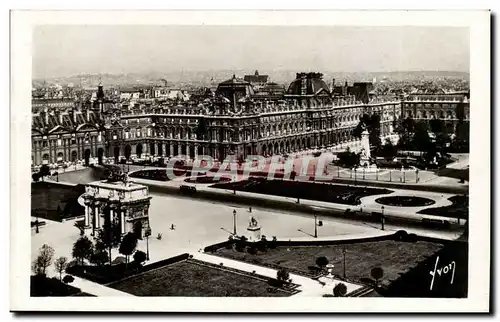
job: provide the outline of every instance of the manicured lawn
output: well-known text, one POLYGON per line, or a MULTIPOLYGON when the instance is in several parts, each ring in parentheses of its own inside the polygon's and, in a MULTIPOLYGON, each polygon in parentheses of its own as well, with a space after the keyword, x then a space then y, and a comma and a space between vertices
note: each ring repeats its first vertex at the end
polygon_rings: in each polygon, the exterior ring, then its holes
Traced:
POLYGON ((453 196, 448 199, 452 202, 452 205, 443 207, 430 208, 424 209, 418 212, 418 213, 438 216, 464 219, 468 219, 469 201, 468 196, 464 196, 456 195, 458 196, 453 196))
POLYGON ((70 186, 46 182, 31 183, 31 204, 32 216, 36 216, 38 213, 38 217, 60 222, 63 218, 67 218, 82 215, 84 214, 84 209, 78 202, 78 197, 84 193, 84 187, 80 185, 74 186, 70 186))
POLYGON ((138 296, 170 296, 215 297, 231 296, 234 297, 282 297, 289 296, 292 294, 282 290, 274 288, 274 292, 267 291, 270 287, 266 281, 209 266, 202 265, 194 261, 186 260, 143 273, 108 285, 109 287, 138 296))
POLYGON ((273 195, 292 198, 296 198, 352 205, 356 205, 360 204, 360 198, 372 195, 391 193, 393 191, 386 189, 374 188, 346 185, 342 185, 302 182, 296 181, 271 180, 256 179, 250 179, 232 183, 211 185, 211 187, 232 190, 273 195))
POLYGON ((316 259, 324 255, 334 267, 332 273, 338 276, 343 276, 343 249, 346 249, 346 278, 356 282, 362 282, 366 279, 370 279, 370 272, 372 268, 379 266, 384 270, 384 281, 389 281, 398 278, 400 274, 415 266, 420 262, 433 255, 442 248, 443 244, 420 241, 414 243, 388 240, 381 241, 321 246, 282 246, 252 255, 246 252, 241 252, 231 249, 222 248, 217 250, 215 254, 221 256, 251 263, 258 265, 277 267, 284 267, 294 271, 314 275, 312 270, 316 265, 316 259))

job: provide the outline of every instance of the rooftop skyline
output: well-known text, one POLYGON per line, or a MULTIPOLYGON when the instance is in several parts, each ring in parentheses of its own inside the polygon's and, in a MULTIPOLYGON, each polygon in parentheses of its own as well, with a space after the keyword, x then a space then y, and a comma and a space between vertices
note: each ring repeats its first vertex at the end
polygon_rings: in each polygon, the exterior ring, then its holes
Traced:
POLYGON ((91 74, 108 73, 113 74, 185 71, 230 70, 286 70, 309 71, 367 72, 416 71, 424 70, 469 72, 469 33, 467 28, 451 27, 414 27, 278 26, 101 26, 92 25, 81 26, 46 25, 35 28, 33 35, 33 78, 64 77, 87 73, 91 74))

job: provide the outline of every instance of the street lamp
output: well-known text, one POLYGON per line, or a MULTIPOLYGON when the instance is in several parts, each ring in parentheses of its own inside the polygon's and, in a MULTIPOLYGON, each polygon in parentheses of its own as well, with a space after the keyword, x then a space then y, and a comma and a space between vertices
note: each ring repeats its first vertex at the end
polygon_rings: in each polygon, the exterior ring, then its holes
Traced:
POLYGON ((36 235, 37 234, 39 233, 39 225, 38 212, 36 212, 35 228, 36 235))
POLYGON ((382 213, 381 217, 381 221, 382 227, 381 225, 381 230, 384 230, 385 219, 384 215, 384 211, 385 207, 383 206, 381 206, 382 213))
POLYGON ((344 245, 342 252, 343 254, 343 277, 345 280, 346 276, 346 250, 344 245))
POLYGON ((237 234, 236 227, 236 210, 233 210, 233 233, 236 237, 237 234))
POLYGON ((317 216, 318 215, 314 214, 314 218, 315 222, 314 224, 315 226, 314 237, 317 238, 317 216))
POLYGON ((150 261, 149 260, 150 258, 149 255, 149 237, 151 236, 152 232, 150 227, 148 226, 145 232, 146 242, 147 247, 146 260, 150 261))

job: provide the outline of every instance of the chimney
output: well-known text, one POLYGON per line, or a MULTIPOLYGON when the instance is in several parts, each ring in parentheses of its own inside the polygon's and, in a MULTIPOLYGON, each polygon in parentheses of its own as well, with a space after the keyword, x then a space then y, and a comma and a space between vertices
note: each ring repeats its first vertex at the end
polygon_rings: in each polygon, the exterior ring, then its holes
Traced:
POLYGON ((302 74, 301 77, 301 95, 306 95, 307 93, 307 79, 305 74, 302 74))

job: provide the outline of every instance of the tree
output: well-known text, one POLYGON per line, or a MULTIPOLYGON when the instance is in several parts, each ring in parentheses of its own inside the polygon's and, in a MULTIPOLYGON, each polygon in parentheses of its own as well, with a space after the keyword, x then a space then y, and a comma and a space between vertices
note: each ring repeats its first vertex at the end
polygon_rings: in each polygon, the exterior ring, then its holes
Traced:
POLYGON ((341 152, 337 154, 338 160, 340 165, 349 168, 355 167, 359 165, 360 159, 360 154, 355 153, 351 152, 349 148, 348 148, 343 152, 341 152))
POLYGON ((380 152, 380 156, 384 157, 387 161, 392 161, 397 155, 397 150, 396 146, 393 145, 392 141, 388 138, 387 138, 384 145, 381 148, 380 152))
POLYGON ((281 268, 281 269, 277 271, 277 280, 281 282, 285 282, 289 280, 289 272, 285 268, 281 268))
POLYGON ((130 262, 129 261, 129 256, 132 255, 135 250, 137 246, 137 239, 136 235, 130 232, 123 237, 119 249, 119 253, 125 255, 126 257, 126 263, 130 262))
POLYGON ((85 236, 81 237, 74 243, 72 253, 73 258, 74 258, 80 261, 81 265, 84 265, 84 259, 90 259, 90 258, 93 253, 93 245, 91 241, 85 236))
POLYGON ((137 264, 143 265, 141 264, 147 260, 147 256, 145 252, 139 250, 134 253, 133 258, 134 262, 139 263, 137 264))
POLYGON ((412 118, 408 118, 404 119, 400 118, 395 120, 393 125, 395 132, 399 134, 400 138, 398 144, 402 148, 407 148, 407 147, 410 143, 413 134, 415 129, 415 122, 412 118))
POLYGON ((62 273, 64 272, 68 265, 68 260, 66 257, 62 256, 58 258, 57 258, 54 264, 56 270, 59 274, 59 278, 61 282, 62 280, 62 273))
POLYGON ((373 267, 371 271, 371 277, 375 279, 376 283, 376 286, 378 286, 378 284, 379 280, 383 277, 384 273, 383 269, 380 267, 373 267))
POLYGON ((445 127, 444 125, 444 121, 440 119, 431 119, 429 122, 430 130, 435 134, 441 133, 445 127))
POLYGON ((96 250, 90 257, 89 261, 93 264, 97 265, 98 266, 102 266, 107 262, 109 261, 109 257, 107 251, 105 250, 97 250, 96 248, 96 250))
POLYGON ((352 134, 356 137, 361 138, 363 130, 366 129, 369 134, 369 141, 371 149, 378 151, 381 145, 380 134, 380 115, 376 113, 370 114, 372 115, 367 114, 363 114, 358 124, 354 130, 352 134))
POLYGON ((347 288, 345 284, 343 283, 337 283, 333 289, 333 295, 336 297, 341 297, 345 296, 347 292, 347 288))
POLYGON ((316 259, 316 265, 322 269, 323 270, 329 262, 327 258, 325 256, 321 256, 316 259))
POLYGON ((50 246, 46 244, 44 244, 39 250, 39 254, 32 264, 32 269, 33 273, 37 275, 41 275, 45 276, 47 268, 52 264, 52 262, 54 254, 54 249, 50 246))
POLYGON ((428 130, 426 123, 422 122, 418 122, 415 127, 415 130, 411 143, 412 148, 418 151, 427 152, 431 151, 432 150, 432 146, 433 144, 429 135, 428 130))
POLYGON ((50 168, 47 164, 43 164, 40 169, 39 172, 39 176, 42 178, 46 176, 50 175, 50 168))
POLYGON ((120 227, 117 223, 113 223, 109 220, 106 220, 104 224, 98 234, 98 241, 100 245, 104 245, 104 248, 108 250, 110 266, 112 262, 112 248, 120 245, 121 237, 121 232, 120 227))

